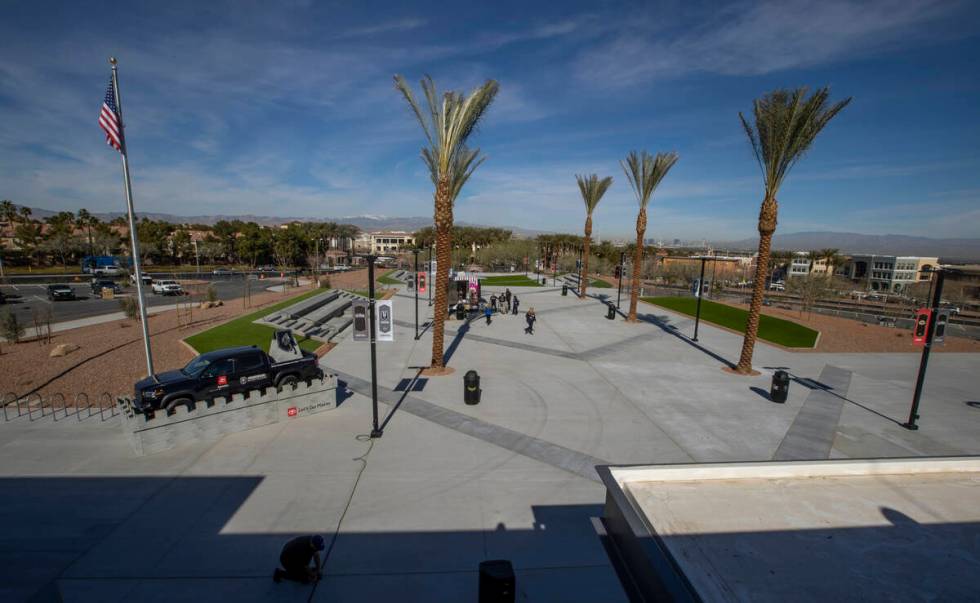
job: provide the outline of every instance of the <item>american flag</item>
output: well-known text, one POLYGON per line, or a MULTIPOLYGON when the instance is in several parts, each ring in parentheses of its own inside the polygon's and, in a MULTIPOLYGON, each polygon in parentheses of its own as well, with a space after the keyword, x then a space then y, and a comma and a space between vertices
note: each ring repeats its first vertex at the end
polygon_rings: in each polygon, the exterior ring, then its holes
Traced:
POLYGON ((99 118, 99 125, 105 131, 107 144, 113 147, 118 151, 122 152, 120 125, 118 116, 112 79, 110 78, 99 118))

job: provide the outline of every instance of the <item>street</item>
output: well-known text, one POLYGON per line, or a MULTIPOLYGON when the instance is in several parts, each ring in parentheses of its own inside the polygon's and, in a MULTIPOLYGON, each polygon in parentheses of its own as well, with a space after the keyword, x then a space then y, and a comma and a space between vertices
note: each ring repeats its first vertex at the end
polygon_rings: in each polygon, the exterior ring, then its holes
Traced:
MULTIPOLYGON (((77 299, 52 302, 47 299, 46 292, 47 284, 0 285, 0 289, 6 298, 6 303, 2 308, 7 308, 14 312, 23 324, 28 325, 32 324, 32 310, 47 307, 52 311, 52 323, 57 323, 121 311, 118 297, 135 295, 136 287, 132 285, 125 286, 115 299, 102 299, 93 295, 88 282, 66 282, 74 289, 77 299)), ((211 282, 217 293, 217 298, 225 302, 241 298, 243 294, 243 281, 239 279, 233 280, 215 280, 211 282)), ((188 296, 173 296, 155 295, 148 286, 144 291, 148 307, 167 305, 188 300, 188 296)), ((271 278, 260 281, 254 280, 249 281, 251 292, 256 293, 268 287, 282 284, 282 279, 271 278)), ((195 301, 202 299, 206 285, 198 285, 193 292, 195 301)))

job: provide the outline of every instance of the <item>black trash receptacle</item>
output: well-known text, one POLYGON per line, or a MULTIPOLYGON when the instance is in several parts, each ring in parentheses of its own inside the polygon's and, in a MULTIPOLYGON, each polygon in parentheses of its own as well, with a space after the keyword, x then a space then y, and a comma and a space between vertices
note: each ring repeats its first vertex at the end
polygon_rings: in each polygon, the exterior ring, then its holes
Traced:
POLYGON ((771 384, 770 397, 773 402, 781 403, 785 403, 787 399, 790 379, 788 372, 781 370, 777 370, 773 375, 771 384))
POLYGON ((458 304, 456 307, 456 320, 466 320, 466 311, 462 304, 458 304))
POLYGON ((562 294, 563 296, 567 296, 568 291, 568 287, 567 284, 563 284, 562 289, 562 294))
POLYGON ((543 286, 547 284, 547 280, 546 278, 542 278, 541 281, 541 285, 543 285, 543 286))
POLYGON ((464 403, 468 405, 475 405, 479 403, 481 395, 480 384, 480 378, 478 374, 475 370, 468 370, 463 377, 464 387, 464 403))
POLYGON ((516 596, 516 580, 512 564, 506 560, 489 560, 479 563, 479 603, 514 603, 516 596))
POLYGON ((612 320, 614 320, 616 315, 616 309, 614 304, 610 303, 608 305, 606 318, 612 320))

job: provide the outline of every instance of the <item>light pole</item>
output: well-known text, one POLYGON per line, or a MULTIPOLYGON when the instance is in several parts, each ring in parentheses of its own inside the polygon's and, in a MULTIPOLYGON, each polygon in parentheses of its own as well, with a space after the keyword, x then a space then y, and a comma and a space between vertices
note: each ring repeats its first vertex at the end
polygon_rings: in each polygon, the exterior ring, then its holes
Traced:
POLYGON ((418 287, 419 283, 417 278, 419 273, 418 268, 418 259, 419 249, 415 248, 413 251, 414 261, 414 274, 411 279, 414 279, 415 299, 415 340, 419 340, 418 315, 418 287))
POLYGON ((198 243, 197 239, 192 241, 195 249, 195 253, 197 273, 200 274, 200 269, 199 252, 198 243))
POLYGON ((908 421, 901 426, 913 431, 919 429, 915 421, 919 418, 918 411, 919 405, 936 326, 936 320, 940 304, 944 282, 945 271, 941 267, 933 270, 936 277, 931 306, 931 316, 928 323, 927 330, 918 372, 908 421))
POLYGON ((696 318, 693 341, 698 341, 698 331, 700 316, 701 304, 704 288, 705 260, 707 259, 701 255, 701 265, 700 280, 698 284, 697 297, 696 318))
POLYGON ((618 287, 617 302, 616 306, 617 310, 620 309, 621 296, 622 292, 622 282, 623 278, 625 256, 625 252, 621 252, 620 258, 619 269, 618 287))
POLYGON ((368 262, 369 292, 369 313, 370 347, 372 389, 372 409, 373 417, 372 430, 370 434, 370 438, 379 438, 383 435, 383 431, 379 426, 377 382, 376 339, 376 318, 375 297, 374 264, 378 256, 372 255, 365 256, 368 262))

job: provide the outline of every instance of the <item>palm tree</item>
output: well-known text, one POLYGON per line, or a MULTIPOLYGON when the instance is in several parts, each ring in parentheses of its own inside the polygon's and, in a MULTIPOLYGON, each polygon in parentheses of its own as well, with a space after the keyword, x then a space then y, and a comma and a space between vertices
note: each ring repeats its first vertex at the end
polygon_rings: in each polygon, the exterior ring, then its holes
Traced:
POLYGON ((13 223, 17 217, 17 209, 11 200, 4 200, 0 202, 0 221, 6 222, 9 226, 13 227, 13 223))
POLYGON ((431 368, 438 369, 444 368, 444 323, 447 313, 448 271, 451 261, 451 233, 453 225, 453 205, 463 186, 475 170, 486 159, 479 156, 479 149, 469 149, 465 144, 498 92, 499 84, 493 80, 488 80, 465 97, 459 92, 445 92, 440 100, 433 81, 428 75, 422 79, 421 86, 429 109, 425 113, 404 78, 396 74, 395 86, 403 95, 420 123, 428 145, 421 150, 422 159, 429 169, 434 187, 434 217, 437 271, 435 281, 435 303, 431 368))
POLYGON ((625 161, 621 161, 622 168, 633 189, 639 204, 639 211, 636 223, 637 236, 634 254, 630 307, 627 322, 637 322, 637 305, 644 247, 643 241, 647 223, 647 207, 654 191, 679 158, 676 152, 658 153, 655 157, 646 152, 631 151, 625 161))
POLYGON ((839 249, 833 248, 825 248, 818 251, 816 256, 818 260, 823 260, 827 268, 827 273, 828 278, 833 278, 837 267, 840 263, 839 249))
POLYGON ((579 292, 579 299, 585 299, 589 275, 588 269, 592 229, 592 214, 602 197, 611 185, 613 181, 612 177, 606 177, 600 180, 595 173, 587 177, 576 174, 576 179, 586 208, 587 214, 584 230, 584 242, 583 261, 579 292))
POLYGON ((738 374, 752 374, 751 364, 765 289, 772 236, 776 229, 778 206, 776 196, 788 172, 802 157, 826 124, 850 102, 850 98, 828 106, 829 88, 821 88, 807 98, 808 88, 801 87, 791 91, 781 89, 769 93, 754 102, 754 128, 740 112, 740 118, 762 172, 765 190, 758 221, 760 238, 753 294, 748 314, 740 360, 734 370, 738 374))
POLYGON ((98 219, 91 215, 87 209, 83 208, 78 211, 76 221, 77 225, 85 229, 88 246, 88 254, 93 256, 93 246, 92 227, 94 226, 98 219))

